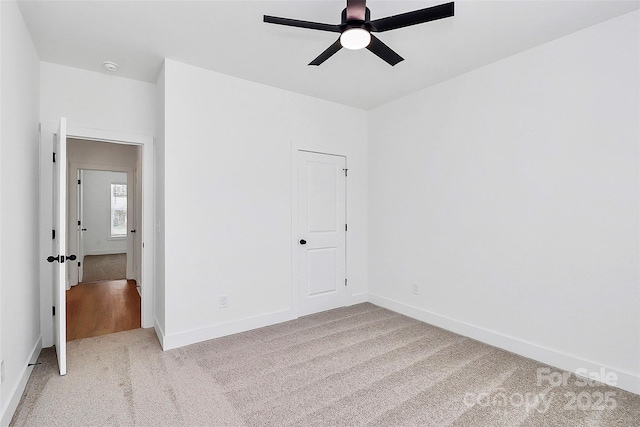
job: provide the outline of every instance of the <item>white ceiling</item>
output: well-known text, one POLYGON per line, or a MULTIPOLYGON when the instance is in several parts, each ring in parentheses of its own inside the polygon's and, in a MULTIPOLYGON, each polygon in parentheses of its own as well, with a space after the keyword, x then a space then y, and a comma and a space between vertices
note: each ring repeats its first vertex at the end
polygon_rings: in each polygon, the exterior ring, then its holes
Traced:
MULTIPOLYGON (((262 23, 263 14, 337 24, 346 1, 321 0, 253 1, 171 1, 155 0, 133 1, 41 1, 23 0, 18 3, 42 61, 107 73, 101 66, 106 59, 120 64, 119 76, 154 83, 165 57, 229 75, 360 108, 368 109, 445 80, 595 24, 640 8, 640 1, 455 1, 455 17, 378 34, 380 39, 406 59, 393 68, 366 50, 356 51, 341 50, 319 67, 306 65, 337 39, 338 34, 262 23)), ((392 1, 368 0, 372 20, 446 2, 429 0, 392 1)))

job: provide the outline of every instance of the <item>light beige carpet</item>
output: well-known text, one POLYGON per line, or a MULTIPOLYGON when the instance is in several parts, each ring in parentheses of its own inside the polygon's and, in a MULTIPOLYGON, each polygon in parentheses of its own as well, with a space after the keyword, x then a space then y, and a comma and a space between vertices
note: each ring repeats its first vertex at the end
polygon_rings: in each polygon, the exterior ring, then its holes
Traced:
MULTIPOLYGON (((414 320, 370 304, 360 305, 325 312, 269 327, 168 351, 162 352, 152 329, 141 329, 68 343, 68 375, 59 377, 53 348, 43 351, 12 422, 14 426, 58 425, 63 426, 354 426, 365 425, 390 426, 640 426, 640 396, 607 386, 577 385, 577 378, 569 375, 566 384, 553 387, 547 381, 537 382, 537 370, 548 368, 538 363, 414 320), (600 393, 609 393, 609 405, 601 408, 596 405, 600 393), (571 398, 574 394, 581 402, 581 406, 573 409, 571 398)), ((550 368, 547 374, 563 374, 558 369, 550 368)))
POLYGON ((107 255, 88 255, 84 257, 83 266, 83 275, 82 282, 86 283, 111 280, 117 280, 126 279, 126 265, 127 259, 126 254, 109 254, 107 255))

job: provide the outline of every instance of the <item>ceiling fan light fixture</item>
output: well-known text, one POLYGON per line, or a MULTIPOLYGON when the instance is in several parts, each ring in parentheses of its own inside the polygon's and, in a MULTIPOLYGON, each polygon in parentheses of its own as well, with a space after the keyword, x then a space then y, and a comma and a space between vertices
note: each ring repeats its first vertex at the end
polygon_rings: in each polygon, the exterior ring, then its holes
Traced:
POLYGON ((340 43, 344 48, 352 50, 357 50, 365 48, 371 43, 371 34, 366 29, 362 28, 350 28, 341 33, 340 39, 340 43))

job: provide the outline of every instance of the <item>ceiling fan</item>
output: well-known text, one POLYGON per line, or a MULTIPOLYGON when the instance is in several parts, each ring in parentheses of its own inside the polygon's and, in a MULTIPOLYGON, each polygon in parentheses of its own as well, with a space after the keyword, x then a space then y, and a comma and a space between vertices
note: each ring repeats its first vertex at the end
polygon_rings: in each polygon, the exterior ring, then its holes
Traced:
POLYGON ((337 25, 305 21, 264 15, 264 22, 310 29, 340 33, 339 39, 312 61, 309 65, 320 65, 343 47, 352 50, 366 48, 388 63, 393 66, 404 59, 371 33, 373 32, 382 32, 454 16, 454 6, 453 2, 375 20, 370 21, 370 11, 366 6, 366 0, 347 0, 347 6, 342 12, 341 24, 337 25))

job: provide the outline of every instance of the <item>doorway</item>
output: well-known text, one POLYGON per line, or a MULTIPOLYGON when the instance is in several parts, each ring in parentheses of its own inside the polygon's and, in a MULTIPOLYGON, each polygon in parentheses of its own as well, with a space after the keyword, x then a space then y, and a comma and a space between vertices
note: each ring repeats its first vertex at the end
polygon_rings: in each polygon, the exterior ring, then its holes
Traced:
MULTIPOLYGON (((138 226, 135 235, 135 254, 139 271, 135 272, 141 296, 141 325, 145 328, 154 327, 154 260, 155 252, 154 219, 154 142, 153 137, 102 130, 68 126, 66 118, 61 117, 56 127, 51 124, 42 125, 40 143, 40 245, 40 293, 42 345, 48 347, 54 345, 61 375, 66 375, 66 290, 70 284, 67 267, 76 255, 67 249, 69 198, 67 195, 67 185, 75 177, 68 174, 71 165, 67 156, 67 142, 74 140, 105 143, 112 146, 136 146, 140 151, 136 184, 142 205, 137 207, 138 226)), ((104 165, 103 159, 98 156, 95 164, 86 167, 97 169, 104 165)))
POLYGON ((128 172, 86 169, 79 169, 77 184, 77 237, 78 283, 127 279, 133 277, 133 273, 127 274, 128 263, 131 270, 136 261, 133 257, 133 245, 128 243, 129 235, 136 232, 133 222, 135 215, 133 199, 136 197, 134 189, 128 183, 131 179, 128 172))
POLYGON ((68 281, 66 288, 66 341, 113 333, 141 327, 141 297, 139 283, 141 240, 137 238, 136 225, 140 222, 141 192, 138 187, 141 158, 140 146, 118 144, 69 138, 67 153, 69 166, 68 175, 68 241, 69 251, 77 255, 77 260, 67 265, 68 281))

